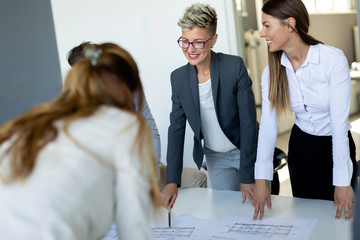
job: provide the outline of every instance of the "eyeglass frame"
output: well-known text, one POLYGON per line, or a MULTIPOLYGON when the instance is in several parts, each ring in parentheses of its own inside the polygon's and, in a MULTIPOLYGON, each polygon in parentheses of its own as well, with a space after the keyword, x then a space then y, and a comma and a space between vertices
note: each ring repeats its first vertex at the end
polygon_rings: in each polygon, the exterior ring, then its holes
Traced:
POLYGON ((205 48, 205 44, 217 34, 215 34, 213 35, 206 40, 204 41, 191 41, 193 42, 187 41, 188 43, 188 47, 186 48, 182 48, 184 47, 180 46, 180 41, 184 41, 180 39, 183 37, 181 35, 177 41, 180 48, 184 49, 188 49, 190 46, 191 45, 192 45, 194 49, 203 49, 205 48), (193 43, 195 42, 198 43, 203 43, 203 47, 201 48, 196 48, 193 43))

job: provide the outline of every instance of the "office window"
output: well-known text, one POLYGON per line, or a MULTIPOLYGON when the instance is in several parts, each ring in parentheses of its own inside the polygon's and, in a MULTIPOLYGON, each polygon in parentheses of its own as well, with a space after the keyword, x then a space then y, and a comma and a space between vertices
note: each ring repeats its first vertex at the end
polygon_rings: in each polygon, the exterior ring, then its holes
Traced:
POLYGON ((315 0, 303 0, 303 2, 305 5, 308 11, 308 12, 312 13, 310 12, 315 12, 316 8, 315 4, 315 0))
POLYGON ((341 12, 345 12, 353 10, 355 10, 355 0, 303 0, 303 1, 309 12, 310 13, 324 13, 341 12))
POLYGON ((237 11, 242 15, 240 16, 247 17, 248 15, 246 7, 246 1, 244 0, 236 0, 236 3, 237 11))

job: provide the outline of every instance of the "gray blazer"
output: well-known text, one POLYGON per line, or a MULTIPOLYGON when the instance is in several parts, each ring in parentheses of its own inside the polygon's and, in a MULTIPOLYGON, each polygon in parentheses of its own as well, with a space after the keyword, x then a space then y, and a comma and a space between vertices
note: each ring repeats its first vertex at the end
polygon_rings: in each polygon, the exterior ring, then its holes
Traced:
MULTIPOLYGON (((257 142, 256 113, 255 104, 251 80, 248 76, 247 71, 242 58, 235 56, 219 53, 211 51, 211 65, 210 69, 211 73, 212 89, 215 109, 220 126, 226 136, 240 151, 240 182, 245 184, 254 183, 254 166, 256 155, 257 142)), ((177 183, 180 188, 181 184, 181 176, 183 165, 183 157, 184 141, 186 121, 187 120, 194 133, 193 159, 200 170, 203 160, 203 150, 201 141, 203 137, 201 132, 200 109, 198 83, 196 67, 188 64, 177 69, 171 73, 172 97, 172 110, 170 114, 170 125, 168 131, 167 162, 166 183, 177 183)))

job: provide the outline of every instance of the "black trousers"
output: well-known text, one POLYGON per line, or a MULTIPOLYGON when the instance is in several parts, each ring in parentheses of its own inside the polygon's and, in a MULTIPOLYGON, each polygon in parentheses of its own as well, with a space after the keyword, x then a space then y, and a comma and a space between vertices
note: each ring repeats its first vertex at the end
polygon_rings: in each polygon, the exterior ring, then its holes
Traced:
MULTIPOLYGON (((294 197, 329 200, 334 200, 333 174, 332 136, 316 136, 308 134, 302 131, 298 126, 294 125, 292 129, 289 142, 288 159, 288 164, 293 195, 294 197)), ((348 133, 349 141, 350 157, 353 164, 353 173, 351 183, 354 189, 357 171, 357 166, 355 156, 355 145, 350 130, 348 133)))

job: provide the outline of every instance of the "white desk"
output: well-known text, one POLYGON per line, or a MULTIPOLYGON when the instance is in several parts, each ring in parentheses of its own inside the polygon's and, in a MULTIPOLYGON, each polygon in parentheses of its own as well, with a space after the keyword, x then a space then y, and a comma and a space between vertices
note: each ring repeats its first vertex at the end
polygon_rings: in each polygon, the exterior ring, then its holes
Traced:
MULTIPOLYGON (((289 218, 317 218, 318 222, 309 238, 313 240, 320 240, 324 239, 329 240, 350 240, 352 236, 352 221, 346 222, 342 216, 342 220, 335 220, 336 208, 332 207, 332 201, 318 200, 313 200, 272 195, 272 211, 268 210, 265 206, 265 216, 289 218)), ((254 212, 254 207, 248 202, 242 205, 242 196, 241 192, 229 191, 223 191, 201 188, 191 188, 187 189, 180 189, 178 198, 173 208, 173 213, 176 216, 184 214, 189 214, 202 219, 209 219, 220 220, 227 216, 253 216, 254 212)))

